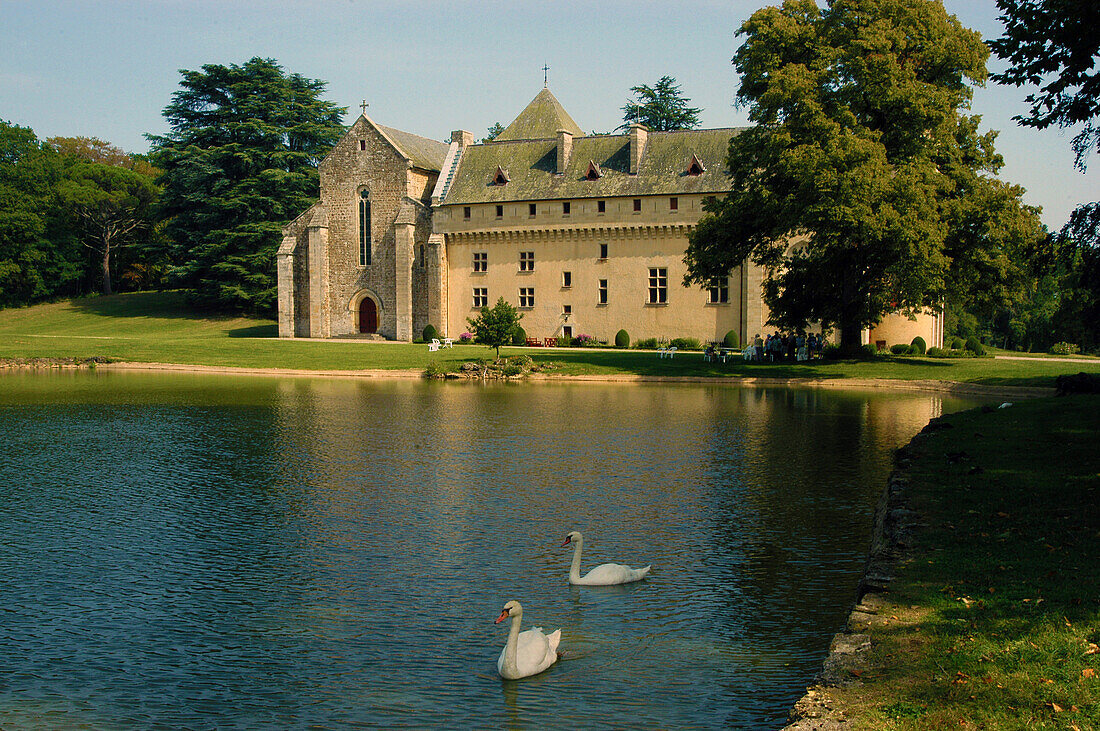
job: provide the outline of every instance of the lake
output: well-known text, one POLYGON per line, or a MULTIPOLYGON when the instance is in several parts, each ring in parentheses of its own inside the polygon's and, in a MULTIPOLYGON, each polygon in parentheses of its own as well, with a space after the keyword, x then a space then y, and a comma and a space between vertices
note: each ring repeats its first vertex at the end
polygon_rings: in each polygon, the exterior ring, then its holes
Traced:
POLYGON ((76 371, 0 374, 0 659, 0 727, 179 728, 501 727, 522 728, 680 727, 778 727, 820 667, 832 636, 845 622, 868 550, 873 510, 889 472, 891 451, 907 442, 932 417, 977 403, 931 393, 658 384, 487 384, 76 371), (565 659, 535 678, 502 682, 495 667, 508 627, 492 623, 511 598, 524 604, 524 627, 561 628, 565 659), (654 566, 646 581, 619 587, 572 587, 566 581, 571 552, 560 544, 571 529, 586 535, 582 571, 605 561, 654 566))

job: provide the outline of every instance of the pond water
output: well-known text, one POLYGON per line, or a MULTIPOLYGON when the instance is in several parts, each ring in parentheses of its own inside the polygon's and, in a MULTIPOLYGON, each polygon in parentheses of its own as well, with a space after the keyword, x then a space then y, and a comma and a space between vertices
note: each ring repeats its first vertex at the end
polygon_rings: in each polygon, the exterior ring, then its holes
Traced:
POLYGON ((873 508, 888 475, 890 455, 934 416, 976 404, 935 394, 690 385, 468 384, 102 372, 0 375, 0 658, 0 727, 168 728, 511 727, 777 727, 819 668, 831 637, 844 624, 868 547, 873 508), (561 630, 566 659, 534 679, 501 681, 494 667, 508 628, 492 622, 511 598, 523 602, 526 624, 561 630), (648 580, 623 587, 571 587, 566 580, 570 554, 561 541, 574 528, 586 534, 584 569, 605 561, 654 566, 648 580))

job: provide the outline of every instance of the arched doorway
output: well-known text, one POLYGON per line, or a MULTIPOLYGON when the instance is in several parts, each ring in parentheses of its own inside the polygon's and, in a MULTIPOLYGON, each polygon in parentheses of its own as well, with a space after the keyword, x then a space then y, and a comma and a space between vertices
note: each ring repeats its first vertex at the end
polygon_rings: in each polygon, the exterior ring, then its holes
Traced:
POLYGON ((362 299, 359 305, 359 333, 377 333, 378 323, 377 308, 375 302, 371 297, 367 296, 362 299))

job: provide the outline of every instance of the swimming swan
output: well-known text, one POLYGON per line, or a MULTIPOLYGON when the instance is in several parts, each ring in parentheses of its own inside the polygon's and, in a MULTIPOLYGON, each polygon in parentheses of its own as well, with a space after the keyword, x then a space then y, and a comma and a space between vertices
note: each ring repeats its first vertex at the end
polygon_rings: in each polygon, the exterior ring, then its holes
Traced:
POLYGON ((547 669, 559 659, 557 648, 560 641, 561 629, 546 636, 539 626, 520 632, 523 610, 519 601, 508 601, 495 623, 498 624, 510 616, 512 620, 507 642, 498 659, 497 665, 498 671, 502 678, 511 680, 535 675, 547 669))
POLYGON ((614 585, 633 582, 643 579, 649 573, 651 565, 636 570, 622 564, 606 563, 592 569, 584 576, 580 577, 580 565, 583 542, 583 535, 577 531, 572 531, 566 536, 563 547, 574 541, 575 545, 569 576, 569 583, 576 585, 614 585))

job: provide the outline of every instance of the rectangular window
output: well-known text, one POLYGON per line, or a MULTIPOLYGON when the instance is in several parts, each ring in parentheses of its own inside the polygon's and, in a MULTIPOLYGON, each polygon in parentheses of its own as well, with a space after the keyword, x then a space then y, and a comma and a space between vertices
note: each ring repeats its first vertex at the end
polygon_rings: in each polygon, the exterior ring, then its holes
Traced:
POLYGON ((678 197, 671 197, 669 200, 670 210, 674 211, 678 210, 678 197))
POLYGON ((729 302, 729 293, 728 278, 721 278, 711 282, 708 288, 709 292, 709 298, 708 302, 711 304, 723 304, 729 302))
POLYGON ((534 307, 534 288, 520 288, 519 293, 519 307, 526 308, 534 307))
POLYGON ((359 140, 359 147, 360 151, 366 151, 366 147, 365 140, 360 139, 362 140, 359 140))
POLYGON ((604 279, 600 279, 598 282, 598 304, 605 305, 608 303, 608 280, 604 279))
POLYGON ((420 267, 426 266, 425 253, 425 246, 420 244, 419 249, 419 263, 420 267))
POLYGON ((602 200, 597 202, 597 209, 598 213, 605 213, 606 207, 606 202, 602 200))
POLYGON ((667 268, 649 268, 648 293, 648 304, 662 304, 667 303, 667 268))
POLYGON ((570 288, 572 284, 571 275, 571 271, 563 271, 562 282, 562 288, 570 288))
POLYGON ((479 308, 488 306, 488 299, 487 288, 473 288, 473 308, 479 308))
POLYGON ((534 271, 534 252, 520 252, 519 259, 519 271, 523 272, 526 271, 534 271))
POLYGON ((360 192, 359 207, 359 239, 360 249, 359 254, 360 266, 367 266, 371 264, 372 245, 371 236, 371 217, 369 192, 365 190, 360 192))
POLYGON ((473 252, 473 272, 487 272, 487 252, 473 252))
POLYGON ((530 204, 529 205, 529 216, 533 218, 536 214, 536 204, 532 203, 530 204))
POLYGON ((641 199, 633 199, 633 212, 641 212, 641 199))
POLYGON ((499 218, 498 219, 503 217, 503 205, 496 205, 496 218, 499 218))
POLYGON ((467 220, 471 218, 471 207, 469 206, 465 206, 463 210, 463 217, 467 220))
POLYGON ((572 312, 572 309, 570 304, 564 304, 563 307, 563 315, 569 316, 572 312))
POLYGON ((562 203, 563 215, 570 215, 571 206, 570 202, 567 201, 562 203))
POLYGON ((608 255, 608 244, 604 243, 600 243, 600 250, 599 259, 607 259, 608 255))

